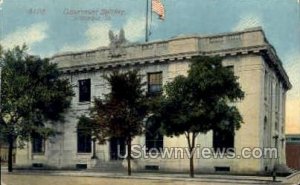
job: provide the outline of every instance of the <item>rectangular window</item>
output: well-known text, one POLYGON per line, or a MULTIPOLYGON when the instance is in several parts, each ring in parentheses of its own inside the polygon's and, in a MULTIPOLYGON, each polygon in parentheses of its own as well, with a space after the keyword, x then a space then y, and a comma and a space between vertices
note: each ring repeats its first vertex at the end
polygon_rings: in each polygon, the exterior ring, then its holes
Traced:
POLYGON ((267 100, 268 94, 268 85, 269 87, 268 80, 269 80, 268 77, 268 73, 269 72, 265 71, 264 80, 264 96, 265 100, 267 100))
POLYGON ((82 129, 78 128, 77 131, 77 152, 80 153, 91 153, 91 148, 92 148, 91 144, 92 146, 91 134, 86 131, 86 129, 82 129))
POLYGON ((162 91, 162 72, 157 72, 153 73, 148 73, 148 94, 151 95, 156 95, 161 93, 162 91))
POLYGON ((278 83, 276 83, 275 88, 275 110, 278 111, 279 111, 280 105, 280 84, 278 83))
POLYGON ((45 151, 45 144, 44 139, 40 134, 36 133, 34 133, 32 137, 32 153, 43 154, 45 151))
POLYGON ((156 153, 160 153, 163 148, 163 138, 164 138, 163 134, 161 134, 159 130, 159 126, 158 122, 152 119, 152 117, 149 117, 146 122, 146 126, 145 141, 146 152, 156 153))
POLYGON ((149 132, 147 132, 145 137, 146 151, 149 152, 160 152, 163 148, 163 135, 159 134, 160 133, 153 134, 149 132))
POLYGON ((213 147, 215 151, 219 151, 218 150, 226 152, 226 150, 235 148, 234 147, 234 130, 230 131, 228 130, 214 129, 213 132, 213 147))
POLYGON ((83 80, 79 80, 79 102, 81 102, 90 101, 91 99, 91 80, 89 79, 85 79, 83 80))

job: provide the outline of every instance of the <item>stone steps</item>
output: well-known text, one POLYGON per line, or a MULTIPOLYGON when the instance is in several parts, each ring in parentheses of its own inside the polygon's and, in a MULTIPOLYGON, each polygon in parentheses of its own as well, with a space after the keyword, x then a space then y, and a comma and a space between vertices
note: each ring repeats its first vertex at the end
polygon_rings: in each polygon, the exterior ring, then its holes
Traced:
POLYGON ((89 170, 95 171, 93 170, 100 171, 120 171, 124 169, 123 165, 122 164, 123 161, 121 160, 117 160, 119 161, 97 161, 94 167, 89 170))

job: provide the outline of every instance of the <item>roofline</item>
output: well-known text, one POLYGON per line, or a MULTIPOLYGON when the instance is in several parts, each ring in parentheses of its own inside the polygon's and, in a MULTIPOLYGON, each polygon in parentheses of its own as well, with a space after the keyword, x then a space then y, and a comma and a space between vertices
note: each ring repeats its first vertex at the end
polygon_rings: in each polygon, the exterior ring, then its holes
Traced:
MULTIPOLYGON (((165 40, 156 40, 148 42, 143 42, 129 43, 123 47, 130 47, 138 45, 147 45, 157 43, 157 44, 166 42, 178 40, 195 38, 199 39, 203 38, 203 39, 207 38, 211 38, 223 36, 227 36, 246 33, 252 32, 261 31, 266 41, 267 41, 265 34, 262 28, 263 27, 254 27, 252 28, 248 28, 240 31, 230 32, 219 33, 217 34, 199 35, 197 34, 193 35, 175 36, 165 40)), ((109 48, 109 46, 103 46, 93 49, 86 50, 80 51, 68 51, 56 54, 50 57, 50 61, 51 60, 57 57, 78 54, 93 52, 104 50, 108 50, 109 48)))

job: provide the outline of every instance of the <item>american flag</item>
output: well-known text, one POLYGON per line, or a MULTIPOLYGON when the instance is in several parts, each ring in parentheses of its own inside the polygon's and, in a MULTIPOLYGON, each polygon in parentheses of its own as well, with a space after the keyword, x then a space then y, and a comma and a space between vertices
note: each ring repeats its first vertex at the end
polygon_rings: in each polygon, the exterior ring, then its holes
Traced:
POLYGON ((165 14, 164 6, 163 5, 160 0, 152 0, 152 11, 156 13, 157 15, 158 13, 159 19, 160 19, 164 20, 165 14))

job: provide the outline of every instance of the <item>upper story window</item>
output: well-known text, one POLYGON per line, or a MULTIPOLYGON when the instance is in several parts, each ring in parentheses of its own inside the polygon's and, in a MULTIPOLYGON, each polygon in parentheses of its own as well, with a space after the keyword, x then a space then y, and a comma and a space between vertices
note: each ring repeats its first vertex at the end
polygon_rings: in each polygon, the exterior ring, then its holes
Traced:
POLYGON ((157 72, 153 73, 148 73, 148 93, 151 95, 156 95, 161 93, 162 91, 162 72, 157 72))
POLYGON ((32 136, 32 153, 41 154, 43 154, 45 151, 45 141, 43 137, 39 134, 38 133, 34 133, 32 136))
POLYGON ((91 80, 89 79, 83 79, 85 80, 81 80, 77 81, 79 82, 79 102, 81 102, 90 101, 91 99, 91 80))

